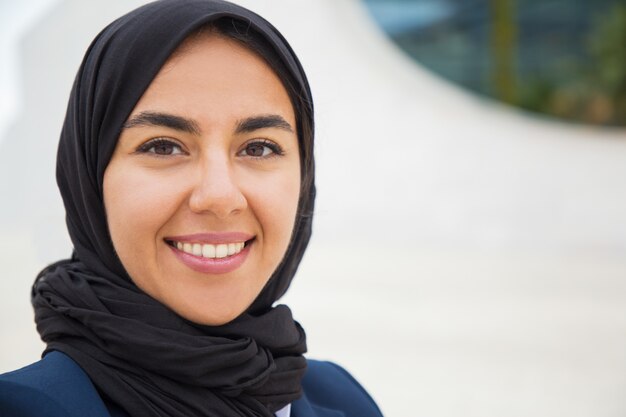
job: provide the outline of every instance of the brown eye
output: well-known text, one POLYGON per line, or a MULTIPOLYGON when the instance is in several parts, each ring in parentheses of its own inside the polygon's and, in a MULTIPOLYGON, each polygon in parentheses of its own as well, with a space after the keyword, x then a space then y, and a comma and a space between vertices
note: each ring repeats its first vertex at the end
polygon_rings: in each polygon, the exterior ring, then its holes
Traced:
POLYGON ((159 144, 154 146, 154 153, 161 155, 169 155, 173 153, 174 151, 174 147, 170 144, 159 144))
POLYGON ((139 153, 146 153, 155 154, 161 156, 167 156, 181 154, 183 153, 181 146, 175 142, 169 140, 163 139, 155 139, 148 142, 141 146, 138 150, 139 153))
POLYGON ((275 156, 283 154, 282 149, 279 145, 271 141, 267 140, 261 141, 256 141, 248 143, 239 153, 240 156, 246 156, 256 158, 263 158, 275 156))
POLYGON ((268 155, 271 151, 268 147, 261 144, 255 143, 256 144, 251 144, 246 147, 245 150, 246 155, 250 156, 257 157, 265 156, 266 152, 268 155))

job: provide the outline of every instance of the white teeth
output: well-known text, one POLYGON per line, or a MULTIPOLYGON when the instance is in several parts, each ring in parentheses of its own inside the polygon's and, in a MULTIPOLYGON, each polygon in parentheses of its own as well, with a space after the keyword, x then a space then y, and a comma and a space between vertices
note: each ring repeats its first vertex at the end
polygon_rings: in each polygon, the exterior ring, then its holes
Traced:
POLYGON ((206 258, 215 258, 215 254, 216 250, 215 249, 215 245, 208 244, 204 244, 202 247, 202 256, 206 258))
POLYGON ((228 254, 228 245, 224 244, 218 244, 216 248, 216 258, 222 258, 227 256, 228 254))
POLYGON ((190 243, 174 242, 174 245, 177 249, 189 254, 206 258, 222 258, 234 255, 242 251, 245 246, 245 242, 240 242, 214 245, 210 244, 190 243))

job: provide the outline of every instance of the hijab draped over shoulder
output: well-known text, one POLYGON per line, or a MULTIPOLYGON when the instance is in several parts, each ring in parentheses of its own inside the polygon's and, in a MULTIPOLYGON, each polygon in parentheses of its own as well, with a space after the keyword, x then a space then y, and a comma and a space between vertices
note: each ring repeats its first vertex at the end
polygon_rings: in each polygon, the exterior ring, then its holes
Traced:
POLYGON ((63 351, 83 368, 105 400, 116 404, 133 416, 267 416, 301 396, 301 380, 307 365, 303 355, 306 350, 305 333, 285 305, 272 306, 288 289, 310 237, 314 194, 312 143, 313 110, 309 86, 299 61, 281 34, 263 18, 241 7, 220 0, 162 0, 144 6, 114 21, 99 34, 88 49, 74 82, 60 139, 57 164, 57 182, 65 205, 67 226, 74 249, 72 257, 49 266, 40 273, 33 287, 32 298, 37 328, 49 351, 63 351), (167 59, 186 37, 203 26, 225 19, 241 22, 264 41, 274 53, 265 59, 271 67, 282 66, 286 71, 295 94, 291 97, 297 119, 302 175, 299 210, 290 245, 283 260, 251 307, 234 321, 221 326, 203 326, 186 320, 143 292, 133 283, 115 253, 108 230, 103 200, 103 177, 124 123, 140 98, 167 59))

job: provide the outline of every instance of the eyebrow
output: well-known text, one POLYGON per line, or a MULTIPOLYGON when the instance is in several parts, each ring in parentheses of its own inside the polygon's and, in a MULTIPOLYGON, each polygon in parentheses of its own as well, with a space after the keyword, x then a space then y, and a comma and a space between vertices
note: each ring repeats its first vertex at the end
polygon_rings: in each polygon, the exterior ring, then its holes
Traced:
POLYGON ((132 117, 124 123, 123 128, 131 128, 141 126, 161 126, 197 135, 201 133, 201 130, 198 125, 194 120, 166 113, 146 111, 132 117))
MULTIPOLYGON (((189 133, 198 135, 202 132, 198 124, 194 120, 166 113, 146 111, 132 117, 124 123, 123 128, 130 128, 144 126, 162 126, 189 133)), ((292 126, 280 115, 271 114, 267 115, 253 116, 237 121, 236 133, 247 133, 266 128, 278 128, 290 132, 294 131, 292 126)))
POLYGON ((280 115, 262 115, 258 116, 253 116, 240 120, 237 124, 236 133, 247 133, 266 128, 278 128, 290 132, 294 131, 291 125, 280 115))

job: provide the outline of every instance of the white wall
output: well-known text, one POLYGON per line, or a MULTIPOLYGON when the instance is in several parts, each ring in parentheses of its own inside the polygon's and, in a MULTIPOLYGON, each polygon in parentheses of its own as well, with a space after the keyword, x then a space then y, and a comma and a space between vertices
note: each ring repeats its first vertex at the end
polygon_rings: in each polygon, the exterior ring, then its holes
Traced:
MULTIPOLYGON (((380 33, 356 0, 248 0, 239 2, 267 17, 286 35, 301 58, 311 80, 317 111, 318 200, 314 240, 286 301, 309 333, 310 356, 336 360, 361 379, 388 416, 623 416, 626 409, 626 261, 626 131, 585 128, 541 120, 484 101, 457 89, 411 62, 380 33)), ((32 323, 28 292, 35 273, 44 265, 69 253, 61 203, 54 182, 54 154, 71 82, 87 44, 104 24, 142 1, 117 0, 104 2, 59 1, 21 41, 22 107, 16 120, 0 140, 0 264, 4 273, 0 281, 0 370, 8 370, 35 360, 42 349, 32 323)))

